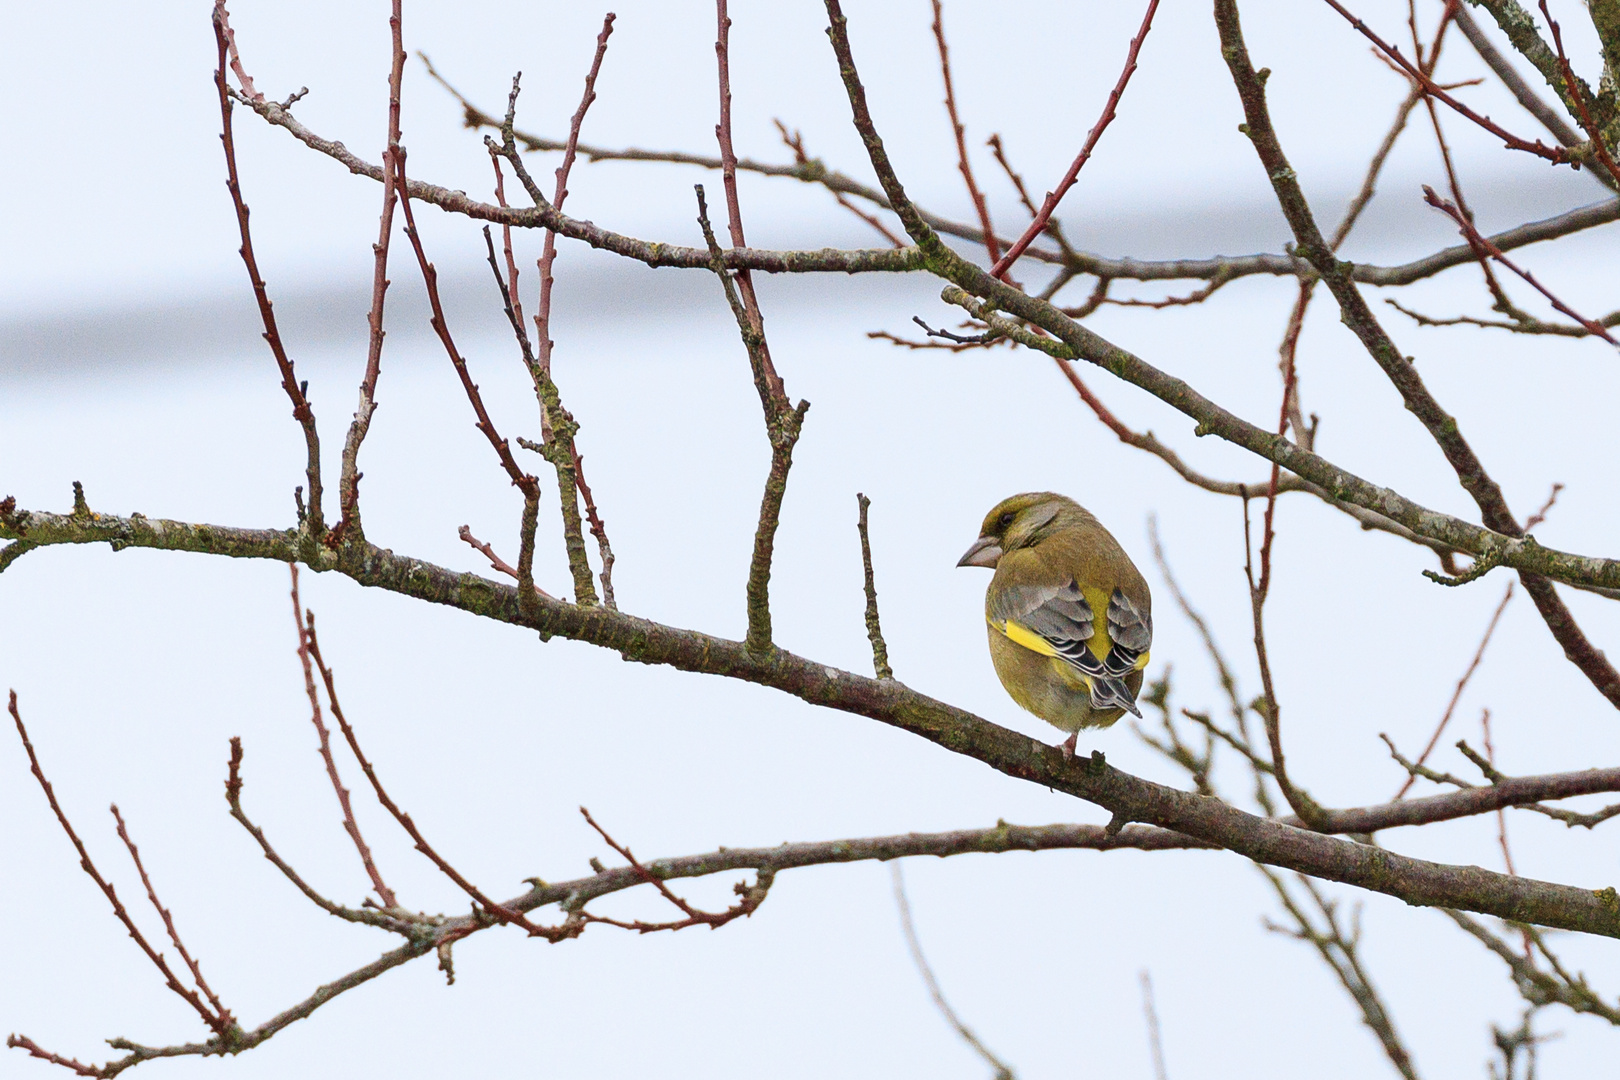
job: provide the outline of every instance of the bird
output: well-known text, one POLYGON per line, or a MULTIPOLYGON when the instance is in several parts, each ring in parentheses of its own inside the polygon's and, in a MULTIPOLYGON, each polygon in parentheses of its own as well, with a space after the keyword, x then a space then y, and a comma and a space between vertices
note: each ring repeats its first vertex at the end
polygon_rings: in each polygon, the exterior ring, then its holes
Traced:
POLYGON ((1151 597, 1148 585, 1121 545, 1089 511, 1068 497, 1047 491, 1014 495, 997 504, 984 519, 979 537, 956 564, 995 570, 986 593, 985 612, 991 660, 1002 685, 1018 705, 1071 735, 1059 748, 1072 757, 1080 729, 1110 727, 1126 713, 1141 717, 1136 701, 1150 657, 1152 634, 1151 597))

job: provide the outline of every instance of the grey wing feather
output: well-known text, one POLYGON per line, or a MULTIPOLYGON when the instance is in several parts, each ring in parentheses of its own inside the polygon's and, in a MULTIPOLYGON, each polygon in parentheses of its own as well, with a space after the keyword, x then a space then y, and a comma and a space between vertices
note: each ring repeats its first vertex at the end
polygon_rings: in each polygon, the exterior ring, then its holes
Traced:
POLYGON ((1112 593, 1106 614, 1112 646, 1105 663, 1107 674, 1118 677, 1133 671, 1140 656, 1150 648, 1152 636, 1151 614, 1136 607, 1117 587, 1112 593))
POLYGON ((991 616, 998 621, 1013 620, 1044 639, 1065 661, 1089 675, 1100 676, 1105 674, 1103 665, 1085 644, 1096 634, 1091 607, 1073 580, 1061 586, 1010 586, 991 601, 991 616))
POLYGON ((1092 607, 1073 580, 1061 586, 1011 585, 991 600, 990 615, 996 622, 1014 621, 1043 638, 1064 661, 1088 676, 1092 708, 1099 709, 1119 708, 1142 716, 1123 677, 1134 671, 1135 662, 1151 641, 1151 618, 1136 608, 1117 588, 1111 598, 1107 614, 1110 636, 1113 646, 1106 660, 1099 660, 1087 644, 1096 634, 1092 607), (1140 648, 1132 648, 1133 642, 1140 642, 1140 648))

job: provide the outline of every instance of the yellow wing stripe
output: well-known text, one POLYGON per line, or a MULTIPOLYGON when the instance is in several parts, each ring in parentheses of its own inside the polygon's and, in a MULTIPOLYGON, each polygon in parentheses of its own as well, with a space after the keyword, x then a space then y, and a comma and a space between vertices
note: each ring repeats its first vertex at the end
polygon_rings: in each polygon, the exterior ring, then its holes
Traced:
POLYGON ((991 625, 1015 643, 1046 657, 1054 657, 1058 655, 1056 649, 1042 637, 1025 627, 1011 620, 1000 623, 991 621, 991 625))

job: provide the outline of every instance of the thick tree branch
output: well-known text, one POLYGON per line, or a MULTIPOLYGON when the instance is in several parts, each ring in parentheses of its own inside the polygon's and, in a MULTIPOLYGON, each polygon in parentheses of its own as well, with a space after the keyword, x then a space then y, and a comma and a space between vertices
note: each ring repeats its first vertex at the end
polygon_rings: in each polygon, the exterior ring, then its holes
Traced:
MULTIPOLYGON (((1271 865, 1400 897, 1411 904, 1449 906, 1549 926, 1620 938, 1620 908, 1609 889, 1591 890, 1410 858, 1251 815, 1215 800, 1167 787, 1116 770, 1100 758, 1066 760, 1060 750, 919 693, 894 680, 867 678, 779 649, 760 656, 745 644, 598 608, 586 608, 538 597, 520 604, 519 589, 394 553, 369 544, 347 550, 335 568, 358 583, 553 635, 611 648, 630 660, 742 680, 777 689, 806 702, 888 723, 955 752, 983 761, 1004 774, 1081 798, 1127 820, 1160 826, 1271 865)), ((245 530, 106 516, 82 522, 64 516, 29 514, 32 538, 58 543, 118 540, 125 545, 189 550, 301 562, 296 531, 245 530)))

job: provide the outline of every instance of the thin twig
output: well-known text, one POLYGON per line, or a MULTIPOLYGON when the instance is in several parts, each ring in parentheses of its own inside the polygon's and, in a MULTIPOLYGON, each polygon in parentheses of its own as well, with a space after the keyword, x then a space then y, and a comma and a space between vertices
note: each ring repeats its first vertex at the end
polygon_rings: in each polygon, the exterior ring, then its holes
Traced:
POLYGON ((965 1042, 992 1068, 995 1080, 1015 1080, 1015 1072, 988 1048, 957 1014, 945 997, 937 979, 925 956, 916 933, 899 862, 891 864, 893 889, 903 932, 909 951, 934 1003, 944 1018, 965 1042))
POLYGON ((385 172, 378 240, 374 247, 372 302, 368 315, 369 336, 366 367, 359 388, 359 402, 344 443, 340 480, 340 521, 333 531, 334 544, 340 543, 352 530, 358 537, 363 535, 360 516, 358 455, 376 407, 375 394, 385 333, 384 316, 386 292, 390 284, 387 275, 389 253, 397 195, 398 172, 391 166, 401 139, 401 93, 405 55, 402 36, 402 0, 393 0, 390 24, 392 43, 392 60, 388 82, 389 90, 387 132, 383 156, 385 172))
MULTIPOLYGON (((990 147, 994 157, 1014 187, 1021 203, 1029 214, 1032 220, 1039 216, 1039 210, 1032 201, 1023 178, 1012 166, 1007 156, 1000 134, 995 132, 988 139, 986 145, 990 147)), ((1077 261, 1078 255, 1070 245, 1057 218, 1049 216, 1044 231, 1058 246, 1065 259, 1071 264, 1077 261)))
POLYGON ((225 791, 230 814, 254 839, 263 854, 306 898, 326 912, 346 921, 367 924, 409 936, 412 926, 403 920, 399 910, 386 914, 365 909, 350 908, 331 900, 318 892, 273 848, 263 830, 247 816, 241 804, 243 782, 241 773, 244 751, 239 736, 230 739, 230 753, 225 791))
MULTIPOLYGON (((1465 689, 1481 663, 1487 647, 1501 618, 1514 594, 1515 582, 1509 582, 1508 586, 1489 621, 1476 651, 1458 682, 1437 726, 1428 742, 1416 760, 1416 766, 1422 766, 1436 746, 1452 717, 1465 689)), ((1415 782, 1415 775, 1410 775, 1393 796, 1396 800, 1402 798, 1415 782)))
POLYGON ((1530 153, 1555 163, 1570 164, 1573 160, 1564 148, 1547 146, 1538 139, 1533 141, 1518 138, 1487 117, 1474 111, 1449 94, 1428 75, 1404 56, 1397 47, 1386 43, 1363 22, 1335 0, 1325 1, 1345 18, 1380 51, 1397 65, 1411 78, 1422 86, 1426 92, 1502 140, 1506 148, 1530 153))
POLYGON ((344 828, 354 844, 383 908, 398 907, 397 897, 384 881, 354 817, 349 790, 342 783, 331 749, 329 732, 324 722, 314 672, 314 658, 318 653, 313 611, 305 615, 299 593, 299 573, 297 564, 289 565, 291 580, 291 599, 298 636, 297 654, 303 671, 305 690, 311 706, 311 717, 318 736, 319 752, 342 811, 344 828))
POLYGON ((865 620, 868 636, 872 647, 875 676, 879 679, 893 679, 893 673, 889 664, 886 644, 881 630, 868 528, 868 511, 871 501, 862 493, 857 493, 859 511, 858 528, 861 546, 864 577, 865 606, 865 620))
POLYGON ((1480 57, 1521 105, 1535 117, 1563 146, 1574 146, 1582 140, 1555 110, 1539 97, 1508 60, 1492 43, 1464 5, 1458 5, 1453 14, 1453 19, 1480 57))
POLYGON ((1155 1004, 1154 993, 1150 973, 1145 969, 1138 974, 1142 991, 1144 1015, 1148 1033, 1154 1071, 1155 1080, 1168 1080, 1159 1020, 1155 1004))
POLYGON ((97 870, 85 846, 76 833, 57 800, 52 786, 45 776, 20 714, 16 692, 9 692, 8 707, 30 764, 30 769, 45 795, 54 815, 80 857, 80 866, 95 883, 112 906, 115 916, 163 977, 167 987, 195 1010, 206 1025, 220 1035, 228 1030, 231 1023, 228 1013, 213 1011, 195 991, 180 982, 162 954, 151 945, 135 923, 110 883, 97 870))
MULTIPOLYGON (((515 580, 519 580, 519 571, 503 560, 488 543, 478 540, 471 532, 467 525, 462 525, 458 531, 458 537, 470 546, 484 554, 491 564, 491 568, 515 580)), ((533 591, 544 599, 557 599, 537 586, 533 586, 533 591)))
POLYGON ((753 887, 742 881, 734 886, 734 892, 741 898, 738 903, 722 912, 709 912, 698 909, 669 889, 661 877, 638 861, 628 847, 619 843, 596 821, 584 806, 578 809, 587 822, 614 850, 629 862, 633 871, 683 914, 684 918, 663 923, 627 922, 586 913, 580 908, 575 908, 587 922, 600 922, 644 933, 667 930, 673 931, 704 924, 715 930, 740 917, 749 917, 765 899, 775 877, 774 869, 760 869, 753 887))
POLYGON ((129 834, 124 820, 116 804, 112 804, 109 809, 115 819, 117 834, 126 847, 137 870, 150 902, 162 920, 172 943, 190 971, 196 987, 208 1000, 213 1010, 215 1031, 222 1034, 235 1025, 235 1019, 206 981, 197 962, 192 956, 180 937, 171 913, 160 901, 140 857, 138 848, 129 834))
POLYGON ((1605 145, 1603 133, 1593 118, 1585 95, 1580 92, 1578 83, 1563 48, 1560 25, 1551 15, 1546 0, 1539 0, 1540 9, 1546 19, 1552 36, 1559 67, 1565 86, 1567 97, 1573 101, 1582 127, 1589 137, 1591 149, 1615 184, 1620 184, 1620 167, 1605 145))
POLYGON ((956 103, 947 42, 943 25, 942 0, 932 0, 933 19, 931 27, 936 42, 945 97, 944 102, 952 128, 958 156, 958 166, 981 226, 989 261, 994 264, 999 261, 1001 251, 995 233, 986 201, 975 180, 968 155, 965 137, 965 129, 960 119, 956 103))
POLYGON ((232 100, 226 80, 227 54, 229 50, 246 94, 253 97, 257 94, 234 55, 234 36, 231 32, 224 0, 216 0, 213 17, 218 57, 215 79, 221 112, 222 141, 227 167, 227 185, 235 210, 241 245, 239 252, 246 268, 264 327, 264 337, 272 352, 282 377, 282 386, 293 406, 293 415, 301 426, 306 446, 306 477, 308 496, 306 526, 312 539, 323 540, 326 529, 322 510, 322 488, 319 439, 315 417, 307 396, 307 385, 297 379, 293 363, 283 344, 264 281, 257 265, 249 225, 249 210, 242 195, 237 168, 232 123, 232 100))
POLYGON ((1055 189, 1046 196, 1039 212, 1024 233, 1000 260, 996 261, 990 272, 992 277, 1004 278, 1008 270, 1044 229, 1053 212, 1075 182, 1080 171, 1091 155, 1104 131, 1115 117, 1117 106, 1137 65, 1137 58, 1158 6, 1158 0, 1149 0, 1140 29, 1130 43, 1123 71, 1107 98, 1102 114, 1090 131, 1080 151, 1055 189))
POLYGON ((326 687, 333 714, 351 750, 371 784, 378 799, 411 838, 416 848, 477 904, 482 916, 494 921, 517 925, 532 936, 541 937, 553 942, 576 936, 581 928, 573 925, 550 927, 534 924, 522 913, 491 899, 457 870, 429 844, 408 813, 402 810, 387 792, 359 744, 353 728, 346 719, 336 699, 333 675, 320 656, 318 645, 311 634, 311 655, 326 687))
POLYGON ((477 418, 475 425, 491 445, 511 482, 526 496, 538 490, 538 481, 534 476, 524 473, 513 457, 509 443, 498 433, 485 407, 478 387, 473 381, 464 359, 456 348, 445 320, 437 283, 437 271, 427 257, 414 222, 411 199, 405 173, 406 151, 402 146, 395 156, 399 187, 403 194, 402 205, 406 223, 405 232, 413 247, 423 278, 431 308, 430 324, 439 338, 455 370, 477 418))
POLYGON ((1319 928, 1290 891, 1282 876, 1269 868, 1261 867, 1295 925, 1294 930, 1266 922, 1267 929, 1293 937, 1311 944, 1334 973, 1361 1013, 1364 1024, 1374 1033, 1391 1063, 1405 1080, 1418 1080, 1418 1074, 1390 1013, 1360 959, 1359 908, 1353 915, 1352 925, 1348 930, 1340 923, 1337 902, 1330 899, 1308 878, 1300 876, 1296 879, 1309 895, 1323 926, 1319 928))
MULTIPOLYGON (((896 248, 906 247, 906 242, 886 226, 879 218, 855 205, 844 192, 835 186, 828 185, 828 189, 834 196, 836 203, 857 217, 880 234, 896 248)), ((780 119, 772 119, 784 143, 793 152, 796 166, 807 174, 825 170, 818 160, 810 158, 804 148, 802 132, 796 129, 790 132, 780 119)), ((739 160, 735 167, 760 169, 756 163, 739 160)), ((721 167, 719 159, 713 159, 713 168, 721 167)))

